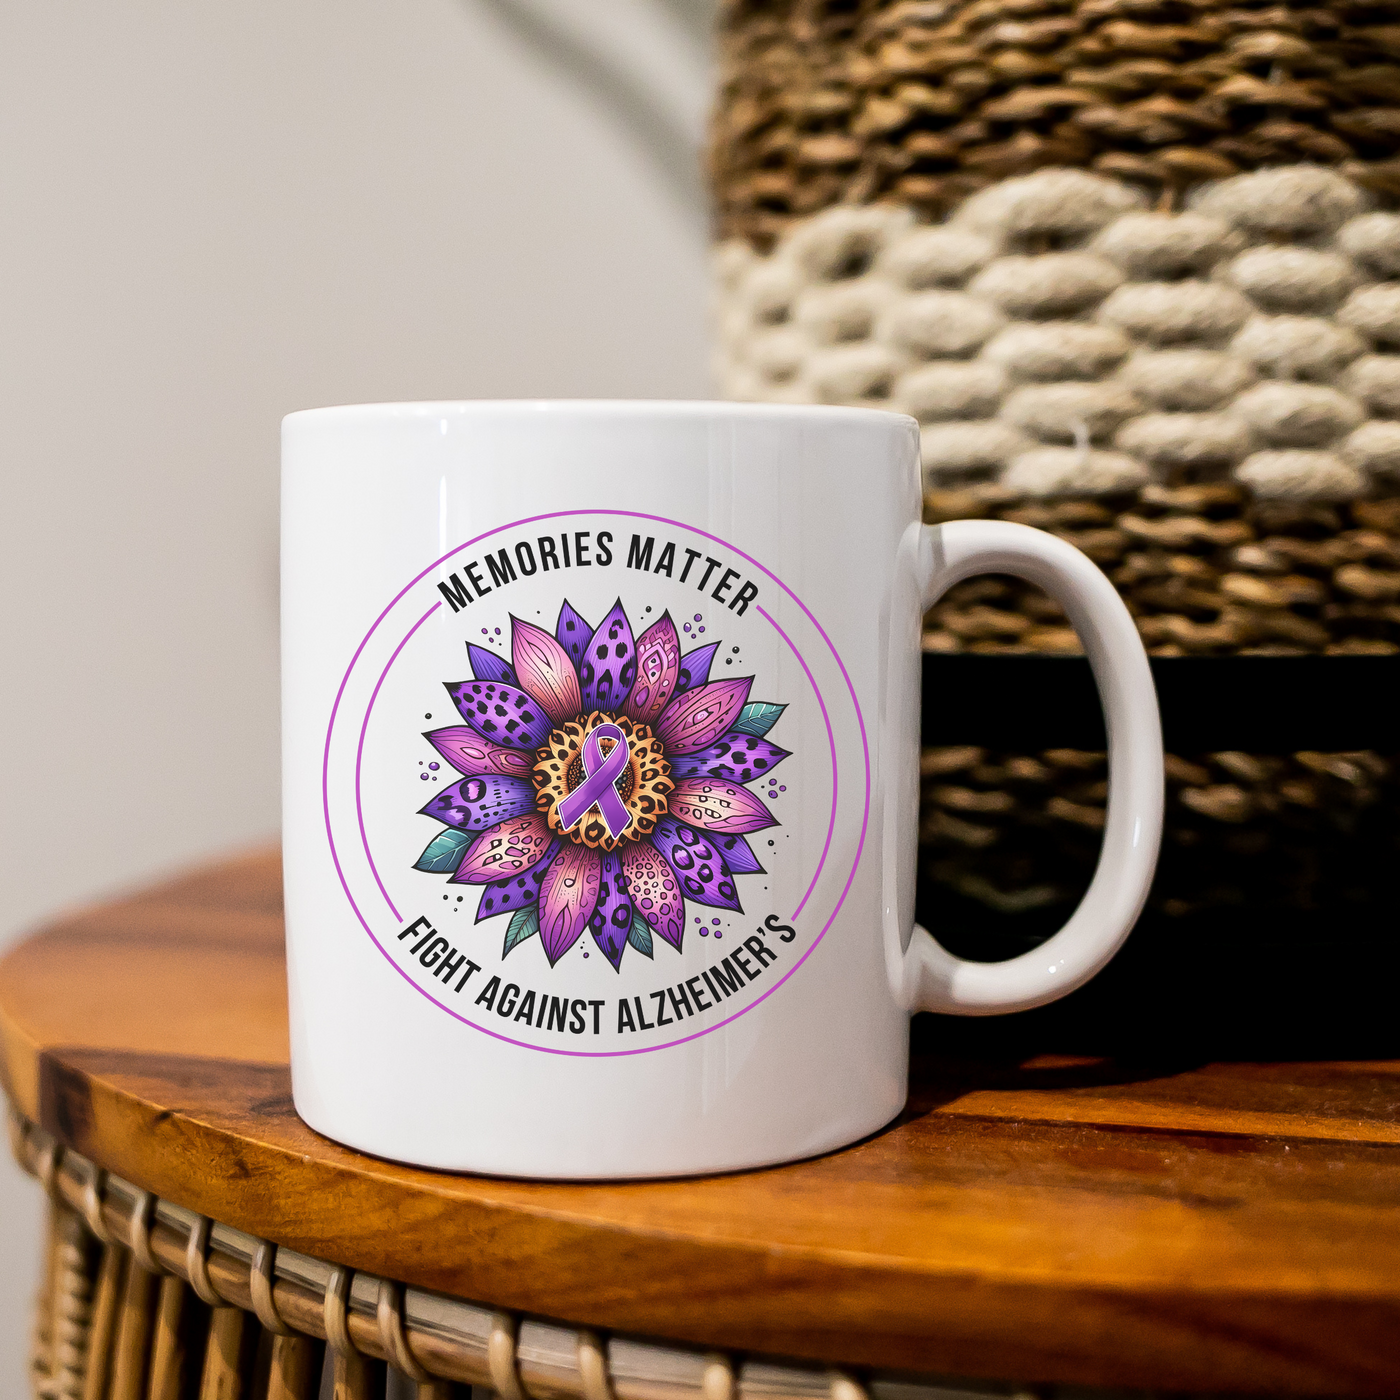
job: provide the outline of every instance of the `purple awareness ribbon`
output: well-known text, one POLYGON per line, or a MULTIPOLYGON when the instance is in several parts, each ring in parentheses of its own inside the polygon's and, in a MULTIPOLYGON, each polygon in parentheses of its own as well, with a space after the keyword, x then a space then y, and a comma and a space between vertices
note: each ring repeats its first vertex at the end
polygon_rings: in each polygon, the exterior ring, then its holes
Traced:
POLYGON ((584 780, 558 804, 558 814, 566 831, 576 825, 596 802, 611 837, 615 839, 625 830, 631 817, 617 794, 615 784, 626 770, 630 757, 629 744, 623 731, 616 724, 604 723, 589 733, 582 750, 584 780), (599 740, 608 737, 615 741, 613 749, 604 756, 599 740))

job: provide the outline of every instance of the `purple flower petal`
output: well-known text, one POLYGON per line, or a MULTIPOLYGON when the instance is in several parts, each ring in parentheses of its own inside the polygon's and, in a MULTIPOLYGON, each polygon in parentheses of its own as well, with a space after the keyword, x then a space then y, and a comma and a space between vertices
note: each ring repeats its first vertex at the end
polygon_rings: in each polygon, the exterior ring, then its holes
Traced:
POLYGON ((566 651, 554 637, 527 621, 512 616, 512 660, 519 687, 533 697, 555 724, 577 717, 581 710, 580 690, 577 671, 566 651))
POLYGON ((565 599, 561 607, 556 628, 556 637, 577 670, 581 669, 585 651, 593 630, 565 599))
POLYGON ((653 931, 680 951, 684 932, 684 904, 675 873, 649 841, 627 844, 622 855, 622 866, 628 895, 636 909, 653 931))
POLYGON ((683 779, 668 796, 668 808, 680 821, 713 834, 744 834, 779 824, 762 801, 748 789, 729 781, 702 777, 683 779))
POLYGON ((753 853, 744 836, 736 835, 716 835, 715 844, 732 874, 766 873, 753 853))
POLYGON ((537 901, 542 878, 555 851, 557 840, 543 853, 535 864, 526 872, 506 879, 492 882, 484 887, 475 918, 477 923, 505 912, 511 912, 528 907, 537 901))
POLYGON ((487 884, 522 874, 541 861, 551 847, 555 839, 543 814, 534 812, 526 816, 511 818, 483 831, 467 852, 451 882, 469 884, 487 884))
POLYGON ((602 854, 598 899, 589 923, 593 939, 610 963, 618 970, 633 920, 633 905, 628 893, 620 855, 616 851, 602 854))
POLYGON ((767 774, 789 755, 789 751, 772 744, 765 739, 731 730, 717 742, 696 753, 679 755, 669 758, 673 779, 705 776, 744 784, 767 774))
POLYGON ((681 694, 662 713, 655 728, 669 755, 695 753, 716 742, 726 733, 746 702, 753 677, 746 677, 709 683, 681 694))
POLYGON ((529 775, 533 766, 533 755, 518 749, 507 748, 485 741, 470 726, 453 726, 428 733, 424 735, 444 759, 457 771, 468 776, 483 776, 494 775, 524 777, 529 775))
POLYGON ((516 676, 510 664, 497 654, 469 642, 467 646, 472 673, 474 679, 501 682, 510 685, 518 685, 516 676))
POLYGON ((545 743, 553 726, 540 706, 524 691, 505 683, 469 680, 456 683, 447 683, 446 687, 463 718, 482 737, 496 744, 519 749, 535 750, 545 743))
POLYGON ((451 826, 463 830, 480 831, 515 816, 522 816, 534 810, 536 795, 534 784, 520 777, 470 776, 436 793, 419 812, 451 826))
POLYGON ((680 658, 680 665, 675 692, 678 695, 707 683, 711 667, 719 645, 718 641, 693 650, 680 658))
POLYGON ((698 830, 668 814, 658 821, 650 839, 676 875, 685 898, 704 905, 742 912, 732 875, 709 833, 698 830))
POLYGON ((636 645, 636 679, 624 708, 627 715, 641 723, 651 724, 674 695, 680 665, 679 642, 674 624, 667 613, 642 634, 636 645))
POLYGON ((550 860, 541 882, 539 899, 541 940, 551 967, 580 938, 586 929, 598 899, 601 862, 598 852, 588 847, 564 841, 550 860))
POLYGON ((582 711, 586 713, 596 710, 608 713, 617 713, 630 691, 636 674, 636 653, 632 629, 619 599, 591 637, 579 665, 582 694, 582 711))

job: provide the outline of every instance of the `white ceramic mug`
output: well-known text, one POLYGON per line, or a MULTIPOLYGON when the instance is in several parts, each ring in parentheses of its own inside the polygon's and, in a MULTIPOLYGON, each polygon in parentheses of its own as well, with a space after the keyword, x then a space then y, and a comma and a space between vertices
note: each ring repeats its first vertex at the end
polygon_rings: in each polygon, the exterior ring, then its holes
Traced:
POLYGON ((296 1109, 316 1131, 371 1153, 428 1166, 543 1178, 642 1177, 747 1168, 822 1152, 865 1136, 898 1115, 906 1099, 908 1016, 918 1010, 980 1015, 1034 1007, 1075 989, 1111 959, 1140 912, 1156 862, 1164 799, 1160 727, 1149 669, 1136 630, 1114 588, 1079 551, 1045 533, 998 521, 921 525, 917 424, 899 415, 857 409, 693 403, 510 402, 383 405, 296 412, 283 425, 284 847, 293 1085, 296 1109), (1036 581, 1062 603, 1086 647, 1106 711, 1112 779, 1102 856, 1090 890, 1065 928, 1037 950, 998 965, 960 962, 914 924, 922 613, 954 581, 991 571, 1036 581))

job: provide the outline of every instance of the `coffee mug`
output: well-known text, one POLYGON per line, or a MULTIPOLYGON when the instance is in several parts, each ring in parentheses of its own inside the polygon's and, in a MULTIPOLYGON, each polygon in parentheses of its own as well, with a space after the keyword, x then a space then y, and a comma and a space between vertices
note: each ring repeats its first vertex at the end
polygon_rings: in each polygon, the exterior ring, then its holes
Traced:
POLYGON ((906 1103, 909 1015, 920 1010, 980 1016, 1035 1007, 1081 986, 1115 954, 1141 910, 1155 866, 1164 804, 1160 727, 1149 667, 1134 625, 1113 587, 1083 554, 1051 535, 1001 521, 922 525, 917 424, 897 414, 845 408, 693 403, 508 402, 377 405, 296 412, 283 422, 284 854, 293 1093, 298 1112, 314 1130, 369 1153, 431 1167, 537 1178, 651 1177, 749 1168, 836 1149, 887 1124, 906 1103), (994 965, 958 960, 915 923, 922 614, 953 582, 984 572, 1023 576, 1062 603, 1087 651, 1106 713, 1111 781, 1102 854, 1090 890, 1065 927, 1037 950, 994 965))

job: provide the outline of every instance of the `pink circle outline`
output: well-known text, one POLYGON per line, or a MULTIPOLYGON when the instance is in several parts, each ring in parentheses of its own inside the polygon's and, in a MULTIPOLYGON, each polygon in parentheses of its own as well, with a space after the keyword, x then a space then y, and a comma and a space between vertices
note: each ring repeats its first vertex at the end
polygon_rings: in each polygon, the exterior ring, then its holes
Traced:
MULTIPOLYGON (((831 639, 807 606, 782 579, 755 558, 714 534, 662 516, 632 511, 593 508, 545 513, 504 524, 465 541, 429 564, 396 594, 377 617, 355 651, 339 686, 327 727, 322 774, 323 812, 328 843, 340 883, 360 924, 390 966, 425 999, 461 1023, 508 1044, 538 1052, 584 1058, 607 1058, 642 1054, 667 1049, 710 1034, 751 1011, 780 989, 803 965, 823 939, 843 905, 859 867, 868 830, 871 796, 871 780, 868 738, 860 705, 848 672, 831 639), (659 1045, 609 1051, 568 1050, 523 1042, 480 1025, 437 1000, 401 967, 371 929, 347 884, 331 828, 328 787, 330 746, 343 694, 366 646, 382 622, 405 595, 435 569, 460 552, 500 532, 550 519, 598 515, 641 519, 665 524, 712 541, 741 557, 777 584, 798 606, 822 638, 838 666, 854 707, 862 742, 865 784, 861 832, 851 870, 829 917, 806 951, 785 975, 747 1006, 712 1026, 659 1045)), ((828 732, 833 762, 833 817, 817 872, 797 910, 799 914, 810 896, 830 848, 838 794, 834 734, 824 701, 804 657, 775 619, 760 607, 761 612, 795 654, 816 694, 828 732)), ((410 638, 439 606, 440 602, 423 615, 400 642, 380 676, 367 707, 356 763, 356 804, 366 856, 388 906, 400 919, 381 882, 368 851, 359 799, 359 769, 369 714, 388 671, 410 638)))

